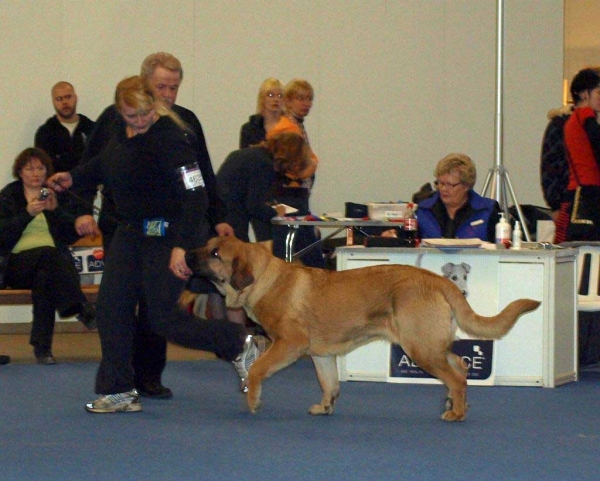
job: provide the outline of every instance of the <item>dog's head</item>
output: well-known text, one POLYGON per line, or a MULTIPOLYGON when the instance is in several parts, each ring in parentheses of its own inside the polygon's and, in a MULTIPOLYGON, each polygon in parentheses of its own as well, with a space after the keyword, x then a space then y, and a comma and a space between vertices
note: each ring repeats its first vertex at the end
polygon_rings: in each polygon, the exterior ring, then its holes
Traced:
POLYGON ((246 243, 234 237, 214 237, 209 240, 205 247, 186 252, 186 262, 188 266, 195 274, 206 278, 213 282, 222 294, 226 294, 226 285, 231 286, 235 291, 240 291, 253 284, 255 280, 253 265, 253 260, 257 257, 252 254, 257 249, 267 249, 263 245, 246 243))
POLYGON ((458 286, 465 297, 469 296, 468 295, 468 290, 467 279, 471 266, 465 263, 457 264, 451 263, 447 263, 442 266, 442 270, 443 276, 451 281, 458 286))

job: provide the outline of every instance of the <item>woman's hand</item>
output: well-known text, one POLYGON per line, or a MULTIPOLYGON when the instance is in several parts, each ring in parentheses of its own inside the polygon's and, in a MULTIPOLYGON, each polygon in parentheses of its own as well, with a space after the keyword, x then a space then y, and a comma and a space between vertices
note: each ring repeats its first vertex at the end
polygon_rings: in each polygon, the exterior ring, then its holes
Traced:
POLYGON ((185 260, 185 250, 179 247, 176 247, 172 249, 169 267, 175 276, 182 280, 188 280, 192 273, 187 264, 185 260))
POLYGON ((91 236, 92 240, 101 235, 100 231, 95 220, 92 215, 84 215, 78 217, 75 221, 75 228, 77 232, 80 236, 91 236))
POLYGON ((28 202, 26 209, 29 214, 33 217, 37 216, 40 213, 45 210, 51 211, 55 210, 58 205, 58 200, 55 192, 51 189, 47 189, 48 195, 43 199, 36 195, 32 200, 28 202))
POLYGON ((72 177, 69 172, 60 172, 56 173, 47 179, 46 183, 49 187, 58 192, 61 192, 69 188, 73 185, 72 177))
POLYGON ((29 214, 34 217, 41 213, 47 207, 48 199, 42 200, 36 198, 29 202, 28 203, 26 209, 29 214))

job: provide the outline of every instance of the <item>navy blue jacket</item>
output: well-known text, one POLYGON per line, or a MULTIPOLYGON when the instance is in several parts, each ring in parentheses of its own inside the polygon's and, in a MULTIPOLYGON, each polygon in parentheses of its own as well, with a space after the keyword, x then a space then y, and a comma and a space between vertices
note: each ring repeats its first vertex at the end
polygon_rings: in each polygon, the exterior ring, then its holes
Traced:
POLYGON ((481 196, 472 190, 469 193, 469 200, 466 205, 457 212, 453 225, 440 198, 439 193, 421 202, 418 206, 416 214, 418 219, 419 235, 420 239, 435 238, 478 238, 485 241, 495 242, 495 225, 499 217, 500 208, 496 201, 481 196))
POLYGON ((541 176, 541 183, 544 197, 547 204, 553 211, 559 210, 561 203, 570 200, 567 196, 567 187, 569 179, 569 170, 564 142, 564 126, 571 113, 554 116, 548 124, 544 133, 542 144, 540 168, 541 176))

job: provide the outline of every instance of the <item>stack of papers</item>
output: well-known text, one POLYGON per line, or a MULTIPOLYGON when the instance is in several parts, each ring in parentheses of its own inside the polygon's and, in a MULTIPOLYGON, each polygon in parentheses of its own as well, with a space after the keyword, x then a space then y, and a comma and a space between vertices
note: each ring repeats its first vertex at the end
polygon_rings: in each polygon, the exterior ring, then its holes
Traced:
POLYGON ((453 248, 480 248, 483 243, 480 239, 475 238, 463 239, 432 238, 428 239, 421 239, 421 247, 453 248))

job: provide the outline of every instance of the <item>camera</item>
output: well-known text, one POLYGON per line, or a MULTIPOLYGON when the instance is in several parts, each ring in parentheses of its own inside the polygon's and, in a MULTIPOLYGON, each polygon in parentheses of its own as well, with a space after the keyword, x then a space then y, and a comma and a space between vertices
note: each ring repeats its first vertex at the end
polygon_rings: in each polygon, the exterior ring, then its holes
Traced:
POLYGON ((39 194, 38 200, 42 201, 47 199, 49 197, 50 193, 47 188, 42 188, 40 191, 40 196, 39 194))

